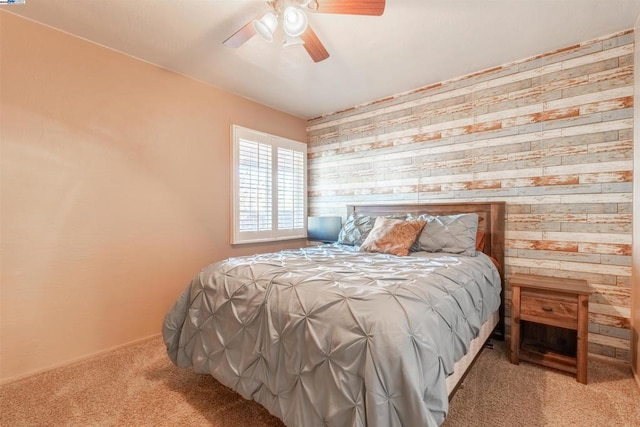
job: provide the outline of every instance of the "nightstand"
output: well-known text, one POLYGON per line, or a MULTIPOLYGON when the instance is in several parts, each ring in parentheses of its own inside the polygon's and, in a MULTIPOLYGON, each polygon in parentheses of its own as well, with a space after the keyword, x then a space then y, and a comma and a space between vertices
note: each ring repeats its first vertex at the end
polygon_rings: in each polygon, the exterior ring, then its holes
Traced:
POLYGON ((587 384, 588 302, 590 291, 587 281, 583 280, 521 274, 517 273, 510 280, 512 292, 511 323, 511 362, 517 364, 522 360, 569 372, 575 374, 578 382, 587 384))

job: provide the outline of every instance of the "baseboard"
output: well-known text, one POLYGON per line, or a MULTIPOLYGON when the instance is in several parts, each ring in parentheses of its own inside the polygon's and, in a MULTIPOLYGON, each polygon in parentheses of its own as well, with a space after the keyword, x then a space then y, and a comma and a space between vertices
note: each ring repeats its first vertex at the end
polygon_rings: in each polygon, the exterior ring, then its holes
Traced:
POLYGON ((640 390, 640 373, 639 373, 632 369, 632 372, 637 385, 639 392, 640 390))
POLYGON ((628 360, 620 359, 615 358, 598 354, 590 353, 588 353, 588 358, 618 365, 627 367, 631 370, 631 365, 629 361, 628 360))
POLYGON ((54 365, 49 366, 45 368, 32 371, 22 374, 0 380, 0 386, 1 386, 28 378, 57 369, 70 366, 82 362, 98 357, 99 357, 111 352, 138 344, 148 340, 157 338, 162 334, 158 333, 153 335, 109 348, 54 365))

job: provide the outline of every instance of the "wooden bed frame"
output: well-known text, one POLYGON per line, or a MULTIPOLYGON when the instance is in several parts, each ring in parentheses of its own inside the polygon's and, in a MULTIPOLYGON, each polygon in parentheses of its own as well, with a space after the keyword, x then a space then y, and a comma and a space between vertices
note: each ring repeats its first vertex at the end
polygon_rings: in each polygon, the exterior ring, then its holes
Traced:
POLYGON ((505 336, 504 307, 505 299, 504 243, 505 219, 505 202, 469 202, 463 203, 411 204, 378 204, 374 205, 362 204, 347 205, 347 215, 354 213, 365 215, 376 216, 407 214, 418 215, 422 214, 439 215, 448 215, 464 213, 477 213, 479 217, 479 223, 478 228, 485 231, 485 243, 483 252, 497 260, 501 281, 501 303, 498 311, 499 319, 494 331, 490 333, 484 342, 477 338, 478 343, 471 347, 477 347, 476 353, 465 356, 469 360, 461 361, 461 365, 464 370, 449 393, 449 400, 451 400, 457 390, 462 384, 466 376, 477 359, 482 349, 491 336, 504 342, 505 336))

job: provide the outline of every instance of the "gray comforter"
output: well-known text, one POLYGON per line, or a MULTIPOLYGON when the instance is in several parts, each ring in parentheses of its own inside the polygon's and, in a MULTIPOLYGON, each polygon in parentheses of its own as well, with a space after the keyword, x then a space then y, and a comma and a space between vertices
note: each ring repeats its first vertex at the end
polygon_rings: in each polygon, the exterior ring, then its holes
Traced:
POLYGON ((498 272, 488 257, 480 253, 475 257, 420 253, 405 257, 359 252, 354 248, 338 244, 230 259, 212 264, 197 274, 165 318, 163 333, 169 356, 180 367, 192 366, 196 372, 209 374, 247 399, 254 399, 289 426, 436 426, 443 422, 449 407, 445 380, 487 317, 499 307, 501 286, 498 272))

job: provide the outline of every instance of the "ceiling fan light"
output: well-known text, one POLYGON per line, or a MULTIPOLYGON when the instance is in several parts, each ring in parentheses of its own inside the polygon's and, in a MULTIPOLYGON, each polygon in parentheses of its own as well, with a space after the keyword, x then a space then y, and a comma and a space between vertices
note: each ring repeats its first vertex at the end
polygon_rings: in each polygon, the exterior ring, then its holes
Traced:
POLYGON ((285 39, 283 45, 283 47, 289 47, 301 45, 304 45, 304 41, 299 37, 292 37, 288 35, 285 35, 285 39))
POLYGON ((268 12, 259 20, 253 20, 253 26, 256 31, 265 41, 270 42, 273 40, 273 34, 277 26, 277 17, 273 12, 268 12))
POLYGON ((293 37, 297 37, 303 34, 307 28, 308 22, 306 14, 300 9, 292 6, 288 6, 285 10, 283 16, 283 28, 286 35, 293 37))

